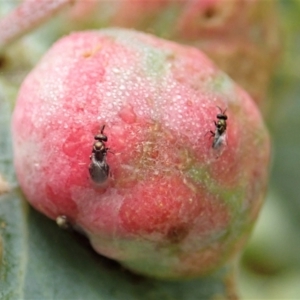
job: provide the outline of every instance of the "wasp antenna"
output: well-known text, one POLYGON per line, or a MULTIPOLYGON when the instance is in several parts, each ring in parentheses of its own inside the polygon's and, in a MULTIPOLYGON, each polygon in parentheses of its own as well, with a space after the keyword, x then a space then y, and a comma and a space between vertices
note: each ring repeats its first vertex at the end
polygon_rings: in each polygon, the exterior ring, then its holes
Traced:
POLYGON ((221 114, 225 115, 225 114, 227 110, 227 107, 224 111, 218 106, 216 107, 220 110, 221 114))
POLYGON ((105 124, 104 124, 101 129, 100 133, 103 134, 103 132, 105 128, 105 124))

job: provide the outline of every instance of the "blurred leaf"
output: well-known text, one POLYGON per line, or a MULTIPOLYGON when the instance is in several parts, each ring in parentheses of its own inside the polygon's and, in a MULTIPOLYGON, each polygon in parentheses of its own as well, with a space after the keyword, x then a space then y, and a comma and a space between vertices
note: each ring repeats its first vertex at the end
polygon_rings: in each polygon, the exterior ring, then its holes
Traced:
POLYGON ((271 88, 270 94, 272 105, 269 115, 268 124, 272 133, 273 147, 273 166, 271 174, 271 191, 251 240, 244 256, 241 275, 240 286, 245 299, 299 299, 300 258, 299 254, 300 244, 300 237, 299 233, 300 221, 299 215, 300 211, 299 183, 300 173, 300 141, 299 137, 300 119, 300 104, 299 100, 300 90, 300 58, 299 54, 300 48, 300 2, 296 0, 279 0, 280 8, 281 25, 283 33, 283 56, 271 88))
POLYGON ((271 128, 273 139, 273 152, 274 156, 273 161, 273 168, 271 176, 271 183, 274 188, 279 194, 285 205, 289 208, 289 212, 295 223, 300 227, 300 221, 299 217, 300 209, 299 184, 300 156, 300 141, 299 137, 300 119, 300 104, 299 100, 300 90, 300 72, 300 58, 299 54, 300 48, 300 20, 299 16, 300 12, 300 2, 296 0, 284 1, 280 1, 282 25, 284 32, 284 43, 285 47, 282 62, 279 67, 277 75, 272 86, 271 94, 273 106, 270 115, 269 124, 271 128))

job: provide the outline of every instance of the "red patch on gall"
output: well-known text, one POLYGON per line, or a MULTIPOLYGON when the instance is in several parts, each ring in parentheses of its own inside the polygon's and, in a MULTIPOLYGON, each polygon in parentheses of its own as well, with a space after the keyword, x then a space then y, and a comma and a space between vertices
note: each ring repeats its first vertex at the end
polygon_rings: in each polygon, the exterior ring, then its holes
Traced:
POLYGON ((135 234, 150 233, 156 232, 159 233, 167 233, 168 231, 179 223, 184 223, 188 224, 192 223, 197 211, 198 206, 195 195, 182 181, 179 177, 175 177, 169 178, 156 178, 136 185, 133 189, 131 197, 126 195, 119 213, 123 228, 129 233, 135 234))
POLYGON ((46 185, 45 188, 45 194, 49 204, 46 214, 54 219, 59 215, 66 215, 75 219, 77 214, 77 206, 72 200, 67 188, 66 187, 65 192, 62 192, 58 193, 54 191, 58 189, 55 189, 50 186, 52 185, 46 185))
POLYGON ((165 235, 169 240, 176 240, 180 236, 186 236, 189 230, 196 226, 198 232, 205 232, 209 229, 214 230, 225 227, 228 221, 228 213, 224 206, 215 201, 207 201, 207 196, 203 191, 197 190, 197 192, 191 190, 183 181, 180 177, 176 176, 170 178, 163 178, 159 177, 132 187, 132 194, 125 197, 119 213, 121 223, 125 231, 131 234, 141 234, 160 233, 165 235))

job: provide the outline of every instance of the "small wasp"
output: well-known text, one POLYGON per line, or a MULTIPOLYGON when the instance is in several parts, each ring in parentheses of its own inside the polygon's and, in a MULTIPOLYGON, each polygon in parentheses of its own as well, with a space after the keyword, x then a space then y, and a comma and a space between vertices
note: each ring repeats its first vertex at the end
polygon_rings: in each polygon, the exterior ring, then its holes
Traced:
POLYGON ((226 122, 228 118, 226 114, 225 115, 226 109, 223 112, 221 108, 217 106, 219 109, 221 113, 216 116, 218 120, 217 123, 215 120, 214 122, 216 129, 215 127, 215 132, 211 131, 210 132, 212 137, 214 137, 212 146, 214 149, 218 149, 219 147, 225 143, 225 133, 227 126, 227 122, 226 122))
POLYGON ((107 179, 109 175, 109 166, 106 161, 106 157, 107 153, 110 149, 106 147, 105 142, 107 142, 107 136, 103 133, 104 131, 105 125, 103 125, 99 134, 95 135, 94 138, 96 140, 93 145, 92 153, 90 157, 91 162, 89 166, 89 170, 90 176, 93 181, 98 184, 104 183, 107 179))

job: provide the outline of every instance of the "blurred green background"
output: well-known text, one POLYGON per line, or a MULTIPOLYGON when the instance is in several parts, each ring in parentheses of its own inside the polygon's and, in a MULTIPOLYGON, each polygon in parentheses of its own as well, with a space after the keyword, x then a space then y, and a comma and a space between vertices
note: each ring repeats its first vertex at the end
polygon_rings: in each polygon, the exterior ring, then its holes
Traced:
POLYGON ((239 281, 239 288, 243 299, 300 299, 300 133, 300 38, 300 1, 282 0, 279 4, 282 35, 282 57, 271 85, 269 94, 270 110, 266 121, 272 136, 273 150, 273 157, 268 195, 254 232, 242 258, 239 281))
MULTIPOLYGON (((270 106, 266 121, 272 136, 273 149, 272 168, 270 174, 270 183, 266 201, 257 223, 253 234, 245 251, 241 258, 238 280, 238 289, 242 299, 255 299, 259 300, 276 299, 293 300, 300 299, 300 145, 300 16, 300 0, 280 0, 278 4, 282 35, 282 56, 270 88, 269 97, 270 106)), ((21 80, 33 63, 25 54, 15 49, 11 57, 19 57, 19 61, 11 61, 11 69, 0 82, 0 99, 3 94, 15 98, 17 91, 13 83, 21 80)), ((11 153, 10 138, 7 134, 9 126, 9 115, 14 107, 12 103, 0 101, 1 118, 0 123, 0 147, 6 153, 11 153)), ((1 171, 9 182, 14 182, 14 175, 11 169, 11 157, 1 156, 1 171)), ((32 52, 30 57, 39 56, 48 45, 28 45, 28 52, 32 52)), ((1 0, 2 15, 12 7, 9 1, 1 0)), ((11 218, 26 218, 15 209, 11 218)), ((78 278, 84 287, 84 278, 79 276, 78 278)), ((12 249, 18 249, 19 245, 12 245, 12 249)), ((43 217, 36 215, 35 220, 43 217)), ((91 285, 87 285, 87 291, 91 285)), ((63 233, 61 238, 65 239, 63 233)))

